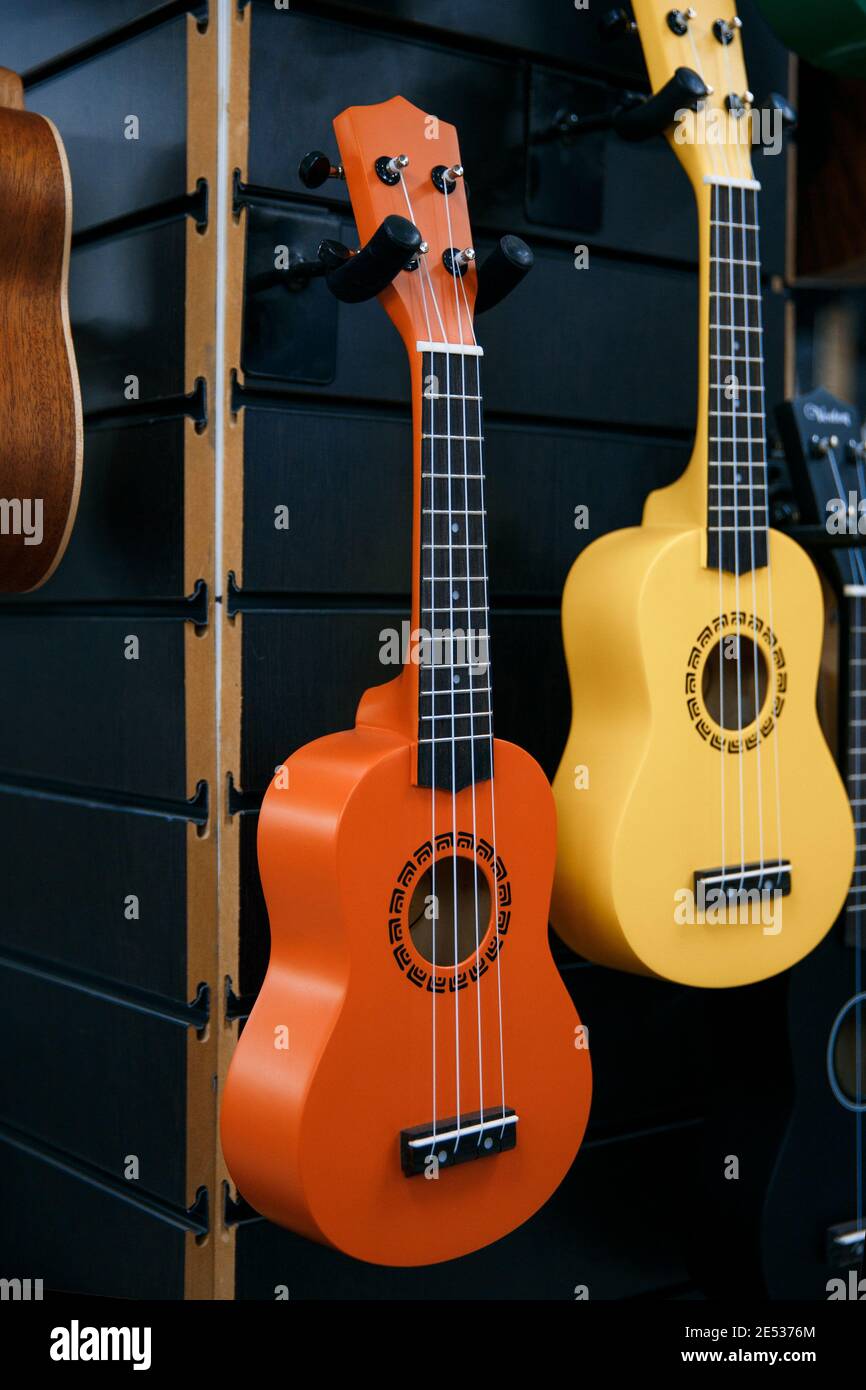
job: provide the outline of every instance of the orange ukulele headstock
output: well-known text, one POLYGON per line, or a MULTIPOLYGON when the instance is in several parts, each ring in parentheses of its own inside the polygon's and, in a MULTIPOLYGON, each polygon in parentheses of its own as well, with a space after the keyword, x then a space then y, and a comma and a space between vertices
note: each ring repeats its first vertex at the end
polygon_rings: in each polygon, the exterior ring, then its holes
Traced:
POLYGON ((471 324, 477 290, 477 277, 462 173, 448 174, 462 168, 456 129, 397 96, 378 105, 350 107, 334 119, 334 126, 361 244, 367 243, 387 216, 396 215, 416 223, 427 249, 418 258, 415 267, 400 272, 379 297, 411 353, 419 341, 458 344, 472 342, 471 324), (456 275, 447 268, 446 261, 468 250, 470 254, 456 275))

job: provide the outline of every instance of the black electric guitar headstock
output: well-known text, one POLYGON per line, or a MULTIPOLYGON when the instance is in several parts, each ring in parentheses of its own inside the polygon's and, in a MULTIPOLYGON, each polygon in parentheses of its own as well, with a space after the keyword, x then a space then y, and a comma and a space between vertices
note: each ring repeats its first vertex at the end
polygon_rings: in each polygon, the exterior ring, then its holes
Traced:
POLYGON ((864 449, 862 418, 856 407, 836 397, 822 387, 790 400, 777 407, 776 418, 790 469, 792 485, 803 522, 823 526, 830 536, 863 536, 863 547, 852 544, 823 547, 820 557, 829 577, 836 588, 866 585, 866 453, 864 449))

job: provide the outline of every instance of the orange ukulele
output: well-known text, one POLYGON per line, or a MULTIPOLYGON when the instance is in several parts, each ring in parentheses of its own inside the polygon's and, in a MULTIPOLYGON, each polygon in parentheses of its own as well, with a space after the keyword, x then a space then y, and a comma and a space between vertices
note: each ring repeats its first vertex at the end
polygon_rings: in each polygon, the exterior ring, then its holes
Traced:
MULTIPOLYGON (((477 285, 456 132, 397 97, 381 105, 349 108, 334 123, 361 240, 405 233, 402 268, 380 297, 409 351, 414 423, 413 659, 396 679, 364 694, 353 729, 318 739, 290 756, 265 793, 257 849, 273 939, 268 972, 229 1069, 222 1109, 222 1142, 238 1190, 265 1216, 360 1259, 390 1265, 421 1265, 461 1256, 507 1234, 535 1212, 563 1179, 581 1142, 589 1110, 592 1077, 583 1030, 548 951, 547 916, 555 853, 554 801, 544 775, 528 753, 492 735, 479 363, 472 319, 477 285)), ((531 255, 516 238, 504 238, 490 260, 499 288, 480 277, 487 305, 503 295, 502 266, 531 255)))

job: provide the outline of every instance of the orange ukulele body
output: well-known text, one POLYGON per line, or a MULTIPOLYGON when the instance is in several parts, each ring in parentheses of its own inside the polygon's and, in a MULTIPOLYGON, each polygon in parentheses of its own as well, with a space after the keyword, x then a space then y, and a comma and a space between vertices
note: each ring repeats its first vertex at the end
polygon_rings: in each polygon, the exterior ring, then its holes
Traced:
MULTIPOLYGON (((257 848, 273 939, 267 977, 235 1056, 223 1111, 224 1146, 231 1171, 243 1195, 269 1218, 366 1261, 396 1265, 432 1263, 465 1254, 502 1236, 537 1211, 569 1169, 585 1125, 588 1102, 588 1053, 575 1047, 576 1016, 549 955, 545 931, 556 847, 550 786, 533 760, 515 745, 496 740, 496 845, 500 864, 501 984, 508 1027, 505 1062, 506 1103, 519 1114, 520 1137, 513 1151, 441 1172, 437 1181, 403 1176, 398 1146, 400 1130, 431 1117, 431 1004, 429 963, 413 950, 407 924, 413 884, 430 853, 430 794, 410 783, 410 744, 394 732, 358 728, 308 744, 286 763, 292 793, 270 786, 263 808, 257 848), (288 1029, 287 1050, 274 1047, 279 1029, 288 1029)), ((481 944, 486 972, 460 992, 462 1102, 456 1096, 454 1005, 448 969, 440 972, 447 991, 438 1000, 437 1111, 449 1117, 479 1105, 475 991, 480 991, 482 1020, 497 1020, 497 973, 489 951, 499 929, 491 923, 481 944)), ((482 1062, 492 1104, 500 1093, 499 1042, 495 1028, 485 1028, 482 1062)), ((466 788, 457 797, 458 842, 472 843, 471 795, 466 788)), ((475 843, 493 843, 489 797, 476 810, 475 843)), ((446 844, 451 834, 451 797, 438 792, 446 844)))
MULTIPOLYGON (((232 1060, 222 1107, 222 1144, 231 1173, 242 1195, 268 1218, 362 1260, 397 1266, 435 1263, 471 1252, 507 1234, 541 1206, 569 1170, 585 1129, 592 1088, 582 1028, 549 953, 546 925, 557 841, 551 788, 533 758, 511 743, 490 738, 494 776, 458 788, 420 785, 418 747, 419 667, 407 664, 397 679, 366 692, 353 730, 323 737, 293 754, 276 774, 262 805, 258 837, 259 864, 271 925, 271 957, 265 981, 232 1060), (435 861, 436 901, 452 902, 455 936, 451 961, 434 961, 418 935, 435 861), (462 909, 469 907, 469 947, 457 933, 462 909)), ((454 130, 440 123, 434 162, 424 141, 425 115, 398 97, 380 107, 352 108, 335 122, 362 241, 386 214, 400 212, 401 189, 378 188, 369 170, 382 152, 408 151, 411 166, 459 162, 454 130)), ((453 193, 449 228, 440 225, 442 203, 408 180, 415 219, 437 261, 427 284, 437 285, 442 246, 468 244, 465 207, 453 193)), ((405 271, 382 296, 409 347, 415 420, 421 420, 423 377, 417 327, 410 312, 419 284, 405 271)), ((421 496, 421 430, 415 429, 416 500, 421 496)), ((413 624, 422 616, 419 582, 414 583, 413 624)), ((414 542, 416 564, 423 544, 417 505, 414 542)), ((446 343, 457 329, 443 309, 446 343)))

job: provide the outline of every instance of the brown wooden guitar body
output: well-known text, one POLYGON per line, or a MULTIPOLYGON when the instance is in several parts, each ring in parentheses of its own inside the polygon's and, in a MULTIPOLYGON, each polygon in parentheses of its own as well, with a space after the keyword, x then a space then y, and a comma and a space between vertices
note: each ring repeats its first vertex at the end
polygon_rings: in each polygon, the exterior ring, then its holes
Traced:
POLYGON ((65 549, 75 517, 81 481, 82 435, 80 395, 69 324, 67 286, 71 223, 70 181, 64 149, 52 122, 23 108, 20 79, 5 69, 0 71, 0 176, 0 591, 24 592, 40 586, 55 569, 65 549))

